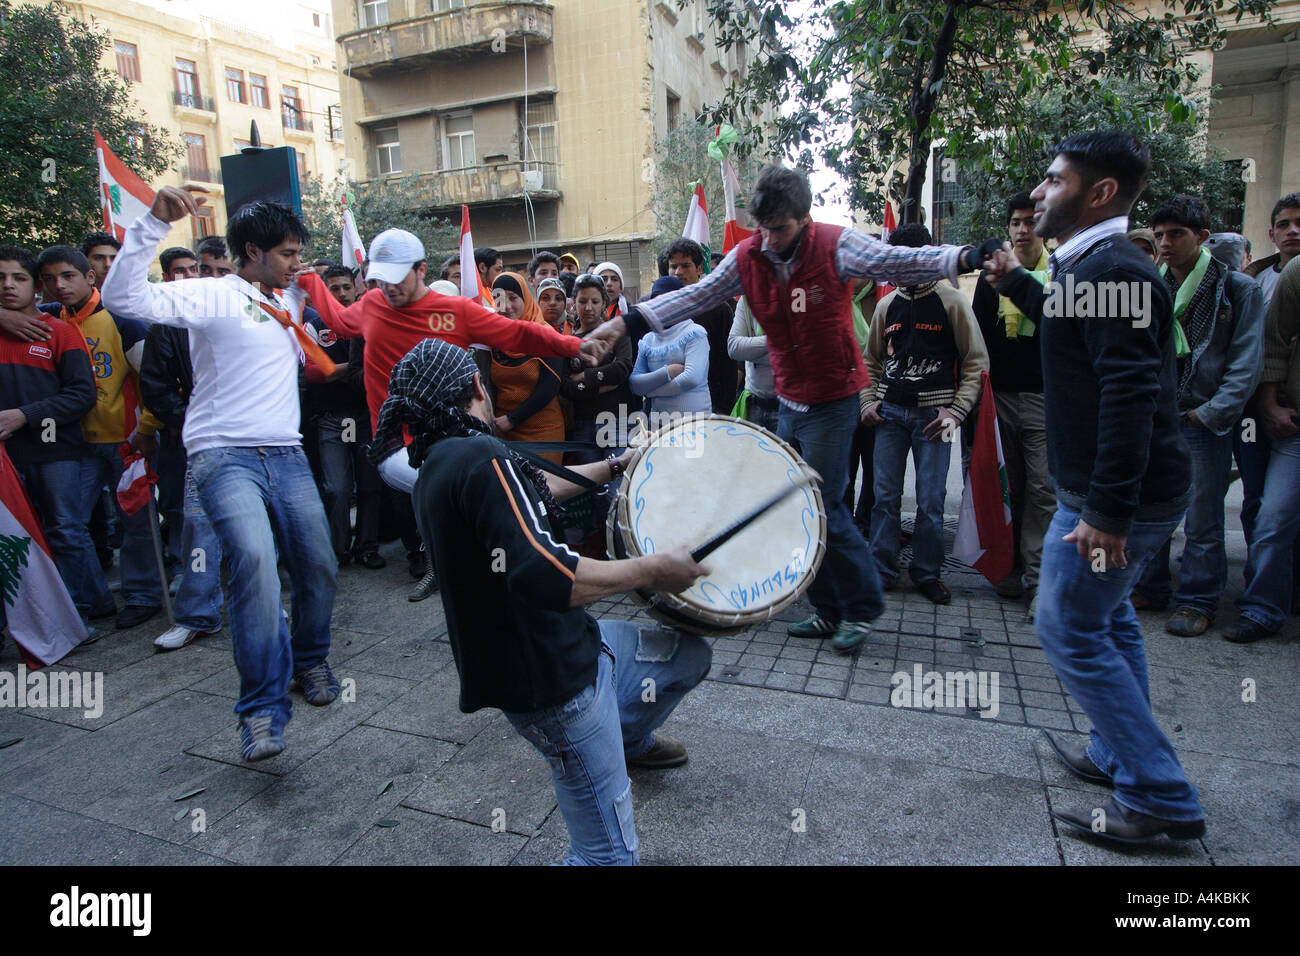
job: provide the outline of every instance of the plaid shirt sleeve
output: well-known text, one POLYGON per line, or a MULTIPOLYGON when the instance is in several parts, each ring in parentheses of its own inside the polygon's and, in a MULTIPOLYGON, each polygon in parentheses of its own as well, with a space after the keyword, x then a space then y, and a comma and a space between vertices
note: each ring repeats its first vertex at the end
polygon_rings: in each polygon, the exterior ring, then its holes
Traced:
POLYGON ((636 303, 636 307, 655 331, 662 331, 667 327, 706 311, 742 293, 742 286, 734 248, 718 266, 698 283, 653 299, 636 303))
POLYGON ((946 277, 954 286, 958 285, 960 255, 968 246, 930 246, 918 247, 894 246, 876 239, 852 228, 847 228, 842 231, 836 250, 836 261, 839 277, 845 281, 854 278, 863 278, 900 285, 913 285, 946 277))

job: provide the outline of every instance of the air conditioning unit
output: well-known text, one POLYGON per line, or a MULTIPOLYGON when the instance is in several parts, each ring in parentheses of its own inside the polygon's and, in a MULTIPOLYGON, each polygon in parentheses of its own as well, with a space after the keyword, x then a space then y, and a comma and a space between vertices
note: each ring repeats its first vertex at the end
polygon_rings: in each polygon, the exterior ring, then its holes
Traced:
POLYGON ((523 170, 523 178, 526 189, 530 191, 537 191, 543 188, 543 172, 540 170, 523 170))

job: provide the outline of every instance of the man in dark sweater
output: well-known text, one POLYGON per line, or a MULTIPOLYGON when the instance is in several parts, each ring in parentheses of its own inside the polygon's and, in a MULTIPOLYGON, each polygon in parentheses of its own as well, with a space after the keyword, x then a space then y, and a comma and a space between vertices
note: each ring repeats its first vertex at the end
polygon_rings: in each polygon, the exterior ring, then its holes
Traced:
MULTIPOLYGON (((1009 298, 999 295, 983 275, 976 284, 972 305, 988 351, 990 374, 1011 501, 1017 563, 1010 576, 995 586, 999 596, 1014 598, 1027 593, 1029 601, 1028 618, 1033 620, 1044 536, 1057 505, 1048 474, 1046 433, 1044 424, 1042 363, 1037 325, 1025 317, 1009 298)), ((1025 191, 1007 201, 1007 222, 1013 251, 1018 263, 1043 282, 1047 280, 1048 256, 1043 239, 1034 233, 1034 202, 1025 191)))
POLYGON ((1177 409, 1172 296, 1151 262, 1126 236, 1129 210, 1145 184, 1152 158, 1149 149, 1128 132, 1110 131, 1074 135, 1058 145, 1043 182, 1032 192, 1038 214, 1036 234, 1060 242, 1051 260, 1051 281, 1046 288, 1003 251, 986 263, 986 276, 1040 327, 1049 467, 1057 491, 1058 509, 1045 538, 1036 622, 1037 635, 1057 675, 1094 724, 1089 745, 1046 736, 1060 758, 1079 777, 1115 788, 1111 797, 1079 809, 1052 812, 1065 825, 1115 843, 1141 843, 1165 833, 1173 839, 1194 839, 1206 832, 1198 797, 1151 710, 1142 632, 1129 596, 1144 567, 1175 530, 1189 502, 1191 468, 1177 409))
MULTIPOLYGON (((494 412, 473 358, 451 343, 428 338, 395 365, 375 437, 381 443, 405 427, 413 435, 409 460, 421 466, 412 497, 422 534, 435 551, 449 639, 460 678, 460 707, 465 713, 496 706, 549 763, 560 809, 570 834, 569 864, 635 864, 638 850, 627 765, 662 769, 686 762, 686 747, 656 731, 678 703, 708 673, 712 653, 703 638, 633 622, 594 620, 582 606, 616 592, 641 588, 678 593, 706 572, 685 549, 628 560, 600 561, 583 558, 556 541, 551 521, 561 499, 579 491, 578 486, 536 470, 490 433, 494 412)), ((591 480, 607 482, 621 474, 626 458, 574 467, 591 480)))
MULTIPOLYGON (((0 329, 0 441, 22 480, 40 518, 59 572, 73 597, 84 624, 93 608, 85 601, 84 589, 77 586, 98 563, 78 496, 83 461, 89 454, 82 436, 81 419, 96 405, 96 391, 89 358, 77 328, 38 310, 35 304, 37 271, 35 255, 25 248, 0 247, 0 307, 41 323, 50 338, 43 341, 28 341, 0 329)), ((86 624, 92 640, 98 633, 86 624)))

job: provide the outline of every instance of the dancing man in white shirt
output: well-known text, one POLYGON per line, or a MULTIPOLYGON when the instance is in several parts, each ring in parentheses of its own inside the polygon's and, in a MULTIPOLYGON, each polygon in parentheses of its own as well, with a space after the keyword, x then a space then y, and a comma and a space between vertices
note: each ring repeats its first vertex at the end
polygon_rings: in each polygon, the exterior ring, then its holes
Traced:
POLYGON ((322 504, 300 444, 298 370, 306 352, 314 360, 319 349, 302 334, 300 317, 305 296, 292 279, 301 268, 300 251, 309 234, 296 213, 279 203, 259 202, 243 207, 229 221, 227 238, 235 274, 151 284, 147 275, 158 243, 167 235, 171 223, 199 213, 199 202, 186 190, 166 186, 157 193, 149 213, 132 224, 102 291, 105 305, 116 314, 189 329, 195 383, 182 435, 199 496, 230 564, 228 603, 235 661, 241 676, 240 697, 234 708, 240 719, 242 757, 250 762, 271 757, 285 749, 284 729, 293 712, 287 690, 294 679, 310 705, 326 705, 338 697, 340 687, 327 662, 337 568, 322 504), (292 583, 292 619, 285 620, 277 569, 277 543, 292 583))

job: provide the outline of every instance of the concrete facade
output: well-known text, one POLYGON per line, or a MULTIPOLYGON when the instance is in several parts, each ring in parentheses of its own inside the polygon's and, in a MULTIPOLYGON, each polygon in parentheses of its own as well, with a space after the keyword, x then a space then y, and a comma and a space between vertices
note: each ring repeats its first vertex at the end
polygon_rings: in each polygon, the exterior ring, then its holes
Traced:
POLYGON ((224 235, 226 222, 219 156, 233 154, 249 136, 250 122, 255 120, 264 146, 292 146, 300 156, 300 171, 335 178, 344 154, 341 136, 331 138, 331 107, 338 125, 338 86, 330 10, 325 0, 277 4, 278 20, 248 20, 239 8, 184 0, 85 0, 66 4, 76 16, 104 27, 112 40, 102 65, 124 76, 117 43, 134 47, 135 76, 125 76, 133 98, 148 122, 173 132, 186 146, 186 135, 204 137, 180 155, 172 169, 152 182, 153 187, 191 183, 205 187, 213 214, 209 222, 181 221, 171 230, 165 245, 193 246, 203 233, 224 235), (177 58, 194 64, 198 93, 179 95, 175 73, 177 58), (298 93, 298 108, 286 122, 282 99, 283 87, 293 87, 298 93), (240 71, 243 103, 231 96, 226 70, 240 71), (252 78, 265 78, 265 106, 255 104, 252 78), (222 18, 207 16, 213 9, 222 9, 222 18))
POLYGON ((739 77, 746 55, 719 54, 703 0, 679 10, 675 0, 567 0, 563 3, 436 0, 390 0, 380 7, 355 0, 333 0, 347 156, 357 179, 385 175, 392 151, 379 152, 395 132, 400 148, 400 175, 421 174, 434 180, 437 210, 455 216, 461 203, 469 203, 476 244, 501 248, 508 265, 526 263, 534 247, 574 252, 584 265, 592 259, 612 259, 622 266, 631 296, 647 290, 656 273, 650 239, 657 230, 651 202, 655 174, 654 147, 676 121, 689 121, 702 106, 721 98, 727 83, 739 77), (473 128, 472 158, 463 130, 473 128))

